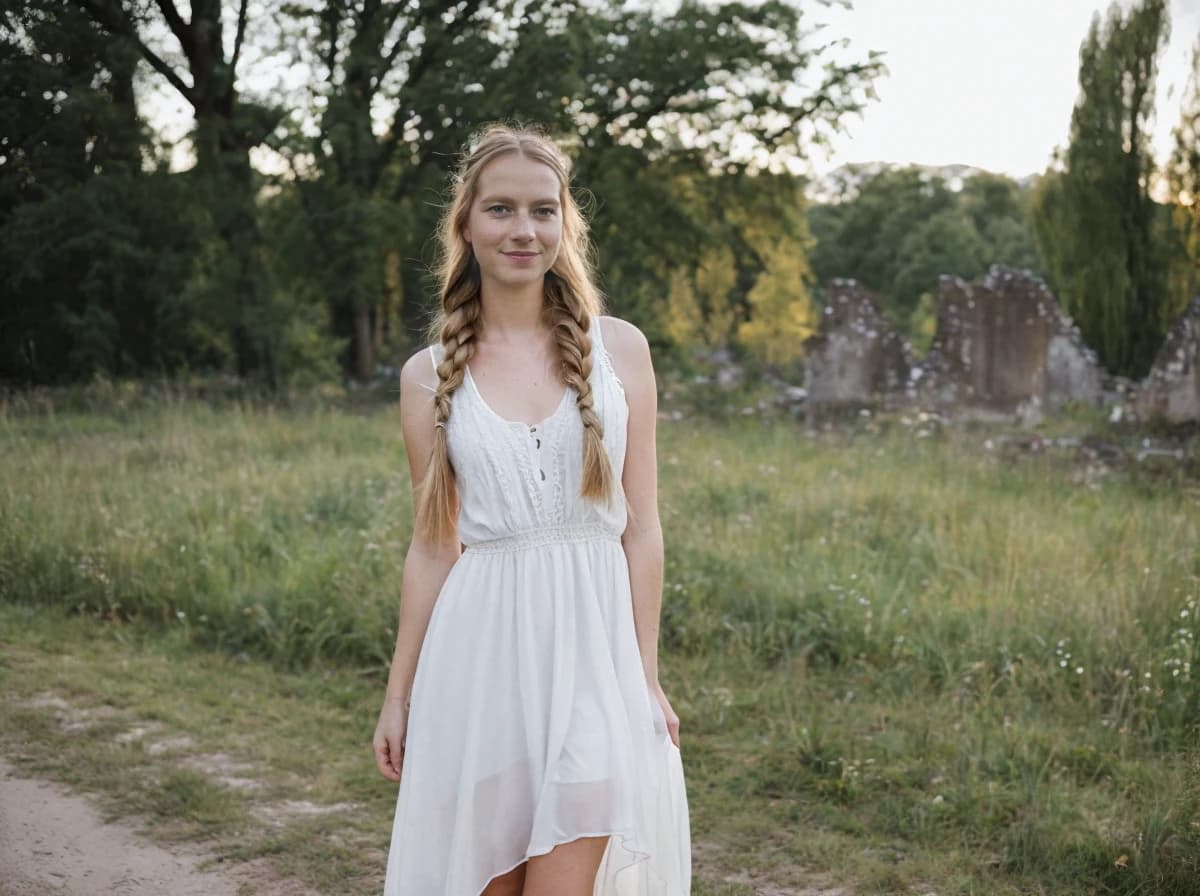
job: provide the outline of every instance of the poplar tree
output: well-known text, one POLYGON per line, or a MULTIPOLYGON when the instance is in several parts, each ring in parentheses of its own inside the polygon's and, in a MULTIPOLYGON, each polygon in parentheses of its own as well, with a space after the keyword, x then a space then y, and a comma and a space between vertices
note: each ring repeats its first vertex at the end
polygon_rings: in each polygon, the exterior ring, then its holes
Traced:
POLYGON ((1196 42, 1192 57, 1192 69, 1182 105, 1180 122, 1173 132, 1174 148, 1166 171, 1171 203, 1171 259, 1168 271, 1168 300, 1164 323, 1167 327, 1193 298, 1200 295, 1200 40, 1196 42))
POLYGON ((1035 203, 1035 223, 1041 248, 1060 299, 1110 372, 1139 377, 1146 371, 1160 342, 1165 294, 1164 264, 1157 237, 1156 206, 1149 193, 1155 165, 1149 142, 1158 55, 1170 32, 1166 0, 1141 0, 1125 13, 1114 3, 1103 22, 1097 13, 1080 50, 1079 94, 1071 119, 1069 143, 1056 170, 1051 170, 1040 184, 1035 203))

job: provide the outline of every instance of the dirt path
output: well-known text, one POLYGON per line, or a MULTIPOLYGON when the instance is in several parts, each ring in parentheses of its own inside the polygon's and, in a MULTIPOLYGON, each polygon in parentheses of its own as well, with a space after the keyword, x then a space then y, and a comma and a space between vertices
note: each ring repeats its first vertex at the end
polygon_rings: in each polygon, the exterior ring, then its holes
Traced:
POLYGON ((255 894, 299 896, 305 892, 263 879, 247 867, 217 872, 198 870, 205 857, 188 848, 166 848, 154 845, 125 825, 103 822, 95 808, 86 799, 72 794, 59 784, 20 777, 9 763, 0 760, 0 896, 162 896, 245 896, 255 894))

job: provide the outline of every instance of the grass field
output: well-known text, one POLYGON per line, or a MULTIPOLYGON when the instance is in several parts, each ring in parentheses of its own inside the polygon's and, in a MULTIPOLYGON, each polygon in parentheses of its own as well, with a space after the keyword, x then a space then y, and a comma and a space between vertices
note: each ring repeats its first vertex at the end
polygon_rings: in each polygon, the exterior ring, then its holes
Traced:
MULTIPOLYGON (((1085 442, 1030 442, 1030 433, 942 426, 919 418, 858 418, 815 431, 788 417, 736 413, 660 424, 661 507, 667 546, 661 667, 682 725, 700 895, 733 896, 836 884, 858 893, 1017 894, 1200 894, 1200 470, 1194 438, 1181 460, 1129 459, 1140 435, 1085 416, 1057 425, 1085 442)), ((117 391, 93 402, 18 397, 0 410, 0 679, 5 697, 2 740, 29 765, 159 819, 178 836, 216 838, 233 858, 264 854, 324 892, 376 892, 395 790, 374 772, 368 748, 394 635, 401 568, 410 530, 409 489, 394 407, 314 400, 299 408, 136 395, 117 391), (245 790, 205 771, 203 756, 240 757, 262 784, 245 790), (147 720, 180 736, 183 747, 152 752, 147 738, 120 735, 147 720), (294 796, 333 810, 270 814, 294 796), (72 727, 64 712, 92 711, 94 724, 72 727), (100 761, 82 781, 76 760, 100 761)))

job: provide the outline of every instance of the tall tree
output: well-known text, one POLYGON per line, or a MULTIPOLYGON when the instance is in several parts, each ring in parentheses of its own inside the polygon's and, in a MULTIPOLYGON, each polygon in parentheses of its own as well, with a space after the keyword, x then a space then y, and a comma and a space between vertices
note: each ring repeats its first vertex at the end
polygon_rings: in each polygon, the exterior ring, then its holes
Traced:
POLYGON ((82 10, 111 35, 136 47, 144 63, 191 106, 193 117, 192 144, 196 163, 190 174, 193 196, 207 236, 196 252, 198 270, 187 293, 189 304, 199 313, 212 313, 226 322, 229 365, 238 375, 260 375, 273 384, 281 377, 278 334, 295 311, 278 290, 266 260, 268 236, 261 230, 258 197, 259 181, 250 161, 250 151, 266 142, 285 115, 281 104, 266 95, 254 96, 244 86, 241 71, 251 36, 258 30, 264 46, 267 32, 275 26, 276 0, 193 0, 184 7, 173 0, 58 0, 82 10))
POLYGON ((1125 12, 1114 3, 1103 21, 1097 13, 1080 50, 1079 95, 1072 115, 1069 144, 1061 157, 1059 170, 1049 171, 1039 185, 1035 206, 1035 221, 1040 244, 1060 298, 1104 363, 1113 372, 1134 376, 1143 374, 1151 362, 1163 333, 1164 267, 1156 225, 1156 206, 1149 193, 1155 164, 1149 142, 1158 54, 1169 34, 1167 0, 1141 0, 1125 12))
POLYGON ((1171 225, 1170 259, 1168 271, 1168 297, 1164 325, 1169 326, 1175 317, 1192 299, 1200 294, 1200 40, 1196 42, 1192 56, 1192 68, 1182 105, 1180 122, 1174 130, 1174 148, 1166 170, 1170 197, 1171 225))
POLYGON ((122 324, 146 325, 145 306, 138 307, 137 282, 144 268, 130 259, 136 252, 106 254, 107 248, 131 246, 117 220, 145 191, 142 168, 149 140, 135 102, 134 81, 137 53, 128 43, 110 38, 82 12, 57 0, 31 0, 25 4, 0 6, 0 295, 0 378, 23 381, 87 375, 96 369, 111 369, 122 324), (105 285, 121 280, 122 309, 100 307, 98 296, 112 297, 105 285), (96 224, 92 211, 107 203, 111 220, 96 224))
POLYGON ((137 50, 143 60, 192 107, 195 123, 193 141, 198 171, 208 173, 221 169, 246 182, 249 176, 248 151, 262 142, 277 123, 282 111, 266 103, 248 101, 240 90, 238 69, 242 59, 250 14, 249 0, 191 0, 186 18, 174 0, 154 0, 157 16, 140 0, 63 0, 84 12, 114 37, 137 50), (175 47, 161 46, 154 36, 165 33, 173 39, 175 47))
POLYGON ((35 0, 18 6, 0 6, 0 215, 18 203, 43 198, 58 189, 81 182, 98 173, 137 173, 141 170, 147 135, 137 109, 133 86, 137 55, 131 44, 109 38, 85 14, 56 0, 35 0))

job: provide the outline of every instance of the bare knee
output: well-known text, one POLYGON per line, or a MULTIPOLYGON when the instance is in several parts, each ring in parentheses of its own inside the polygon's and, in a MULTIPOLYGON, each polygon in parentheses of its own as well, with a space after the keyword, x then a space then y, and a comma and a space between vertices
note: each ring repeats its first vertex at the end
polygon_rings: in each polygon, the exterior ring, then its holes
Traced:
POLYGON ((492 879, 485 888, 481 896, 521 896, 524 887, 526 864, 522 864, 508 872, 492 879))
POLYGON ((529 869, 522 896, 592 896, 596 875, 608 844, 608 836, 581 838, 555 847, 550 853, 532 858, 529 862, 529 869))

